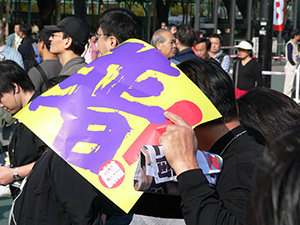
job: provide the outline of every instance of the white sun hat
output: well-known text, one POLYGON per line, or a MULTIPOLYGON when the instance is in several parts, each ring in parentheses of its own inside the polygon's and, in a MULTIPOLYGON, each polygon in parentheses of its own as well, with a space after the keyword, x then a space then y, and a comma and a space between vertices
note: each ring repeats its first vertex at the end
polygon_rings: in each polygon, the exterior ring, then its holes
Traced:
POLYGON ((252 50, 253 48, 253 47, 249 42, 245 41, 241 41, 238 45, 234 46, 234 49, 239 49, 252 50))

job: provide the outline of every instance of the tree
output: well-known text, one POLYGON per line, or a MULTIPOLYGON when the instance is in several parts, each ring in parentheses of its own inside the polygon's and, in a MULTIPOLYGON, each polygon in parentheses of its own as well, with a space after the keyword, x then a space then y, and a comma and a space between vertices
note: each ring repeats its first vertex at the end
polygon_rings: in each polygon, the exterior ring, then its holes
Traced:
POLYGON ((144 4, 142 4, 144 11, 145 11, 147 20, 145 21, 147 21, 146 24, 146 33, 147 41, 150 42, 151 37, 150 32, 151 16, 152 8, 154 4, 154 1, 156 0, 151 0, 151 2, 148 2, 147 5, 147 10, 144 6, 144 4))
POLYGON ((84 0, 74 0, 74 6, 75 16, 80 18, 87 22, 88 22, 87 18, 86 5, 86 1, 84 0))
POLYGON ((61 2, 60 0, 56 0, 55 16, 55 23, 58 24, 56 23, 60 22, 61 18, 61 2))
MULTIPOLYGON (((243 17, 245 24, 247 21, 246 22, 247 16, 247 0, 239 0, 235 2, 237 3, 236 4, 243 17)), ((230 10, 231 0, 223 0, 225 6, 227 10, 228 17, 228 21, 230 21, 230 17, 235 15, 230 12, 230 10)))
POLYGON ((98 16, 100 17, 102 13, 103 7, 103 0, 91 0, 91 13, 92 11, 91 20, 91 30, 97 30, 98 26, 98 16), (98 7, 99 14, 97 15, 95 15, 95 7, 94 3, 96 2, 100 3, 98 5, 99 9, 98 7))
POLYGON ((94 0, 91 0, 91 4, 92 18, 92 27, 94 30, 95 25, 94 27, 95 23, 95 19, 94 6, 94 0))
POLYGON ((186 24, 188 23, 189 7, 190 0, 181 0, 180 3, 181 1, 182 11, 182 24, 186 24))
POLYGON ((172 1, 173 0, 164 0, 166 1, 161 0, 157 0, 156 11, 157 9, 157 16, 159 24, 163 23, 161 22, 166 22, 168 25, 168 20, 169 12, 172 1))
POLYGON ((48 25, 51 24, 51 15, 52 15, 56 5, 56 0, 37 0, 39 11, 40 19, 40 23, 41 27, 44 27, 44 25, 48 25))

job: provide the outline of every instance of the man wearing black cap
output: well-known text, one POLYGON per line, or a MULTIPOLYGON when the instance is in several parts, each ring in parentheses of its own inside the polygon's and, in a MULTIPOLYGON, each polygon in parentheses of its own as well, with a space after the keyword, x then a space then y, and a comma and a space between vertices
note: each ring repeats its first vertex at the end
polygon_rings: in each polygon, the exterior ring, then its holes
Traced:
POLYGON ((72 75, 78 71, 81 68, 86 65, 85 60, 81 55, 83 53, 85 44, 88 42, 89 30, 88 25, 84 21, 79 18, 75 17, 67 17, 61 21, 56 25, 45 26, 45 29, 53 31, 53 32, 49 39, 51 42, 50 48, 50 52, 58 56, 63 67, 61 71, 60 75, 72 75))

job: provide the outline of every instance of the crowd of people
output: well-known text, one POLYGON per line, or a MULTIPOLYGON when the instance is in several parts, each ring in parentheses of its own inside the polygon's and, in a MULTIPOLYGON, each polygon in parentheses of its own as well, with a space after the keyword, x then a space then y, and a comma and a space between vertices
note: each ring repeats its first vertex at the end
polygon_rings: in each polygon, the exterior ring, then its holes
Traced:
MULTIPOLYGON (((211 34, 207 39, 202 32, 197 32, 189 25, 182 25, 179 29, 173 24, 164 23, 153 35, 150 44, 175 65, 204 93, 221 114, 221 118, 199 125, 193 129, 180 116, 170 112, 165 112, 164 116, 172 122, 159 139, 168 163, 176 172, 180 196, 171 196, 148 192, 144 193, 129 213, 125 213, 91 184, 82 177, 37 136, 20 121, 11 118, 31 101, 63 80, 71 76, 84 66, 100 57, 130 38, 143 39, 143 24, 139 18, 129 10, 120 8, 106 10, 100 17, 98 30, 91 33, 86 22, 76 17, 66 17, 56 25, 49 25, 39 30, 35 23, 32 28, 26 24, 15 25, 14 33, 9 35, 5 44, 4 40, 5 30, 4 23, 0 20, 0 92, 1 138, 2 154, 8 151, 10 166, 0 166, 0 185, 8 185, 13 199, 9 225, 31 224, 94 224, 133 224, 186 224, 190 225, 237 224, 298 224, 299 194, 297 190, 300 154, 300 108, 290 97, 290 91, 285 94, 263 87, 262 72, 261 66, 252 56, 253 44, 249 41, 242 41, 234 47, 239 52, 240 58, 234 63, 232 77, 228 74, 230 67, 230 57, 221 50, 223 39, 219 34, 211 34), (215 187, 211 187, 197 162, 196 155, 197 149, 216 154, 223 158, 223 167, 215 187), (32 31, 37 37, 37 55, 43 59, 42 63, 37 62, 30 35, 32 31), (5 130, 4 126, 12 129, 5 130)), ((300 31, 292 31, 292 39, 286 47, 289 63, 285 68, 292 70, 296 64, 295 44, 300 37, 300 31)), ((287 88, 291 90, 292 77, 287 88)))

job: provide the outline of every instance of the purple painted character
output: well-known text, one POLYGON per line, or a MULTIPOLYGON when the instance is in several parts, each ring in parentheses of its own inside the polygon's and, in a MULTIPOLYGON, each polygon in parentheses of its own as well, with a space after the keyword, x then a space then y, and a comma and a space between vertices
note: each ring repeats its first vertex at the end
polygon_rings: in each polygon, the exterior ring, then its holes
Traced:
POLYGON ((86 75, 80 74, 75 74, 58 85, 63 89, 76 85, 78 85, 72 94, 60 96, 41 96, 37 98, 30 104, 29 109, 34 112, 39 106, 55 107, 59 109, 64 122, 53 144, 55 150, 61 151, 61 156, 70 163, 82 168, 87 169, 96 174, 103 163, 113 158, 116 152, 121 145, 124 138, 134 128, 129 126, 128 122, 125 117, 120 114, 119 111, 145 118, 151 123, 165 123, 164 110, 157 106, 151 106, 128 100, 122 97, 122 94, 127 93, 131 96, 137 98, 145 98, 153 96, 159 96, 164 89, 163 84, 155 78, 149 77, 142 81, 137 81, 137 78, 148 70, 157 71, 166 74, 166 76, 179 76, 180 72, 171 66, 169 61, 155 49, 137 52, 145 47, 143 43, 126 43, 111 51, 112 53, 103 56, 88 65, 89 68, 95 66, 93 70, 86 75), (97 146, 91 150, 89 154, 85 154, 72 151, 75 145, 80 142, 87 142, 97 146), (108 79, 106 72, 112 62, 118 70, 114 71, 107 71, 112 74, 112 78, 108 79), (93 125, 100 125, 104 129, 95 131, 89 128, 93 125), (93 110, 99 108, 111 109, 104 112, 93 110), (132 66, 133 62, 137 66, 132 66))

